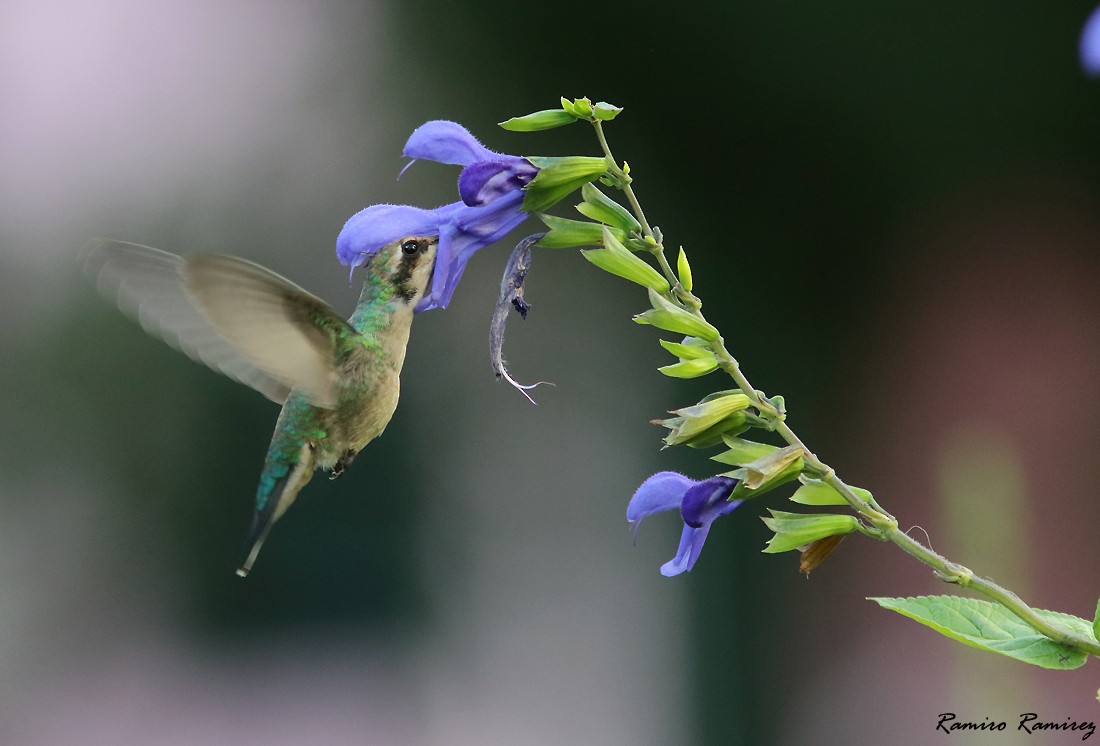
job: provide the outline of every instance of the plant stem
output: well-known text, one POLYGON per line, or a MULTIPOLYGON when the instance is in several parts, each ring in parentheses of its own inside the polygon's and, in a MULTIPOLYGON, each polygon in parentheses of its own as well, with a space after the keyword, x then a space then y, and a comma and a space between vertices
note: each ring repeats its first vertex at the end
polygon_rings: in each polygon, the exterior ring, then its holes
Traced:
MULTIPOLYGON (((822 475, 821 479, 840 494, 854 511, 871 526, 864 532, 893 544, 930 567, 941 580, 973 590, 1004 606, 1039 633, 1058 643, 1078 649, 1100 657, 1100 643, 1068 631, 1046 620, 1014 593, 990 580, 976 575, 969 569, 947 559, 900 530, 897 519, 884 510, 874 499, 863 500, 825 463, 812 452, 786 423, 785 415, 752 386, 727 348, 721 336, 710 345, 720 368, 729 375, 749 399, 754 408, 774 423, 773 429, 788 444, 802 449, 804 466, 822 475)), ((618 167, 612 155, 600 121, 593 121, 598 139, 611 168, 623 183, 622 189, 646 236, 653 240, 652 253, 673 289, 667 295, 672 302, 681 301, 687 311, 704 320, 699 299, 683 288, 664 255, 663 244, 654 233, 630 184, 631 178, 618 167)))

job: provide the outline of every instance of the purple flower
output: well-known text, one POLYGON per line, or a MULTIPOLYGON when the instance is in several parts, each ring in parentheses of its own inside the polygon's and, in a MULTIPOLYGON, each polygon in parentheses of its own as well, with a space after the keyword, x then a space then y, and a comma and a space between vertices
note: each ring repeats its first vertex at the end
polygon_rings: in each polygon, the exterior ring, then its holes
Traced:
POLYGON ((1080 41, 1080 51, 1081 65, 1087 74, 1100 77, 1100 6, 1088 18, 1083 29, 1080 41))
POLYGON ((484 147, 462 126, 450 121, 437 120, 426 123, 412 133, 402 152, 410 158, 464 166, 458 181, 460 201, 429 209, 403 205, 376 205, 365 208, 347 221, 337 240, 337 259, 354 269, 387 244, 405 237, 435 235, 440 238, 431 289, 417 305, 416 312, 447 306, 470 258, 476 251, 500 239, 526 219, 528 213, 522 212, 523 190, 539 170, 524 158, 494 153, 484 147))
POLYGON ((634 528, 635 536, 642 520, 655 513, 678 508, 685 523, 676 556, 661 567, 661 574, 670 577, 691 570, 696 562, 714 520, 731 512, 744 501, 728 499, 738 480, 718 475, 698 482, 676 472, 664 471, 651 476, 640 486, 631 499, 627 509, 627 517, 634 528))

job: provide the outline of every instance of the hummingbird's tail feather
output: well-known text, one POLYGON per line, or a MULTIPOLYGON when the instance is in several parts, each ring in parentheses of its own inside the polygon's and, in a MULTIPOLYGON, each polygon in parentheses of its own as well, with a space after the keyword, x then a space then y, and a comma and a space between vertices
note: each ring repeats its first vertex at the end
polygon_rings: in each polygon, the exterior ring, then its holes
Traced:
POLYGON ((257 494, 257 505, 248 534, 244 559, 236 571, 238 576, 247 577, 272 527, 293 503, 301 489, 308 483, 314 472, 316 457, 312 446, 307 442, 299 449, 297 461, 292 464, 273 460, 269 455, 257 494), (263 478, 275 470, 282 471, 282 476, 272 480, 263 478))

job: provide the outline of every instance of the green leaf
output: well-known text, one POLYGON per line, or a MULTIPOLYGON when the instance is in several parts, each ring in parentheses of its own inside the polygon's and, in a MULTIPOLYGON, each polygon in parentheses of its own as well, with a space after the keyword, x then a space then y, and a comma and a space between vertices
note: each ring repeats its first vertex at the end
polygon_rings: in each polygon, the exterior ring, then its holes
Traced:
POLYGON ((664 340, 660 340, 660 344, 671 353, 679 358, 686 360, 708 358, 713 358, 714 354, 704 340, 689 337, 690 342, 680 343, 674 343, 664 340))
POLYGON ((778 553, 793 550, 829 536, 848 534, 858 529, 858 522, 855 516, 827 514, 797 514, 770 509, 771 517, 761 518, 764 522, 776 535, 771 538, 763 551, 767 553, 778 553))
MULTIPOLYGON (((814 506, 847 505, 848 503, 840 493, 832 487, 821 480, 803 477, 803 483, 790 498, 791 501, 801 504, 814 506)), ((865 502, 869 502, 872 497, 872 493, 862 488, 852 487, 853 492, 865 502)))
MULTIPOLYGON (((884 608, 895 611, 964 644, 1048 669, 1073 670, 1084 664, 1089 656, 1086 652, 1056 642, 1039 633, 1002 605, 988 601, 954 596, 924 596, 911 598, 869 598, 884 608)), ((1036 609, 1036 613, 1050 623, 1082 637, 1095 639, 1092 625, 1087 621, 1071 615, 1036 609)))
POLYGON ((609 121, 615 118, 623 111, 622 107, 618 107, 602 101, 596 104, 594 108, 595 118, 602 121, 609 121))
POLYGON ((545 157, 531 156, 526 158, 540 170, 533 180, 526 186, 522 209, 527 212, 540 212, 555 204, 584 184, 599 178, 606 173, 608 166, 607 160, 602 157, 570 156, 566 157, 545 157))
POLYGON ((635 323, 648 324, 669 331, 697 337, 710 342, 717 340, 720 335, 717 329, 700 317, 691 313, 654 292, 650 290, 650 300, 653 308, 634 317, 635 323))
POLYGON ((561 109, 539 111, 519 117, 513 117, 497 125, 509 131, 528 132, 546 130, 570 124, 577 121, 577 117, 570 113, 561 109))
POLYGON ((1097 607, 1093 622, 1093 633, 1095 637, 1100 638, 1100 601, 1098 601, 1097 607))
POLYGON ((691 292, 693 284, 690 266, 685 252, 682 246, 680 246, 677 262, 677 273, 680 284, 687 292, 691 292))
POLYGON ((576 205, 576 209, 587 217, 620 229, 626 232, 640 231, 641 227, 636 218, 624 207, 608 197, 590 183, 585 183, 581 189, 584 202, 576 205))
POLYGON ((658 371, 667 376, 684 379, 700 377, 716 370, 718 366, 716 361, 712 356, 708 359, 704 358, 684 360, 678 363, 659 367, 658 371))
MULTIPOLYGON (((546 248, 569 248, 581 246, 599 246, 602 241, 603 231, 605 227, 601 224, 574 220, 540 213, 539 218, 551 229, 546 235, 538 241, 537 245, 546 248)), ((623 240, 623 234, 616 228, 609 228, 610 232, 619 240, 623 240)))

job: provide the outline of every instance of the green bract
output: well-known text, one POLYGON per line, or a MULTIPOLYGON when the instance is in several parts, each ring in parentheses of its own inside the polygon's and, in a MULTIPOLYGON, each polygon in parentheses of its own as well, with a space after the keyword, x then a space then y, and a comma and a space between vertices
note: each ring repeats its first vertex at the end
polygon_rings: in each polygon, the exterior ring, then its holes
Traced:
POLYGON ((637 220, 627 209, 605 195, 589 182, 582 186, 582 195, 584 202, 576 205, 576 209, 583 215, 591 219, 601 222, 629 233, 642 230, 637 220))
POLYGON ((687 378, 693 378, 707 374, 717 369, 718 364, 713 352, 709 348, 706 342, 698 338, 688 337, 685 343, 674 343, 664 340, 660 340, 660 344, 668 351, 680 358, 680 362, 657 368, 662 373, 670 377, 687 378))
POLYGON ((658 371, 667 376, 677 378, 685 379, 699 377, 710 373, 718 368, 717 360, 712 357, 683 360, 678 363, 659 367, 658 371))
POLYGON ((539 169, 538 175, 525 187, 526 192, 522 209, 527 212, 538 212, 546 209, 583 185, 599 178, 607 172, 609 162, 603 157, 574 156, 558 157, 545 157, 531 156, 526 159, 539 169))
MULTIPOLYGON (((847 505, 848 503, 840 493, 832 487, 821 480, 805 477, 801 478, 803 483, 790 498, 791 501, 801 504, 822 506, 833 505, 847 505)), ((852 487, 852 491, 865 502, 869 502, 872 497, 872 493, 862 488, 852 487)))
POLYGON ((627 249, 614 237, 606 226, 601 226, 601 241, 605 248, 599 249, 585 250, 581 252, 587 260, 604 270, 648 288, 650 292, 665 293, 670 289, 669 283, 658 271, 627 249))
POLYGON ((660 344, 671 353, 682 359, 696 359, 709 357, 713 357, 713 353, 706 342, 698 338, 688 337, 681 343, 675 343, 664 340, 660 340, 660 344))
POLYGON ((780 450, 775 446, 745 440, 735 437, 727 436, 722 438, 723 442, 728 446, 728 450, 710 458, 720 463, 738 466, 744 466, 780 450))
MULTIPOLYGON (((581 246, 596 246, 601 245, 604 227, 600 224, 563 218, 540 213, 539 218, 551 229, 536 244, 546 248, 569 248, 581 246)), ((615 238, 621 241, 626 237, 619 228, 607 228, 615 238)))
POLYGON ((594 112, 596 120, 609 121, 615 118, 624 109, 605 102, 598 102, 595 106, 594 112))
POLYGON ((847 515, 823 514, 799 514, 770 510, 771 518, 762 518, 767 527, 775 532, 763 552, 768 553, 778 553, 797 549, 825 537, 850 533, 858 529, 858 522, 855 517, 847 515))
POLYGON ((649 293, 652 309, 634 317, 634 322, 652 325, 665 330, 701 338, 707 341, 716 341, 720 336, 718 330, 700 317, 693 314, 656 293, 651 289, 649 293))

